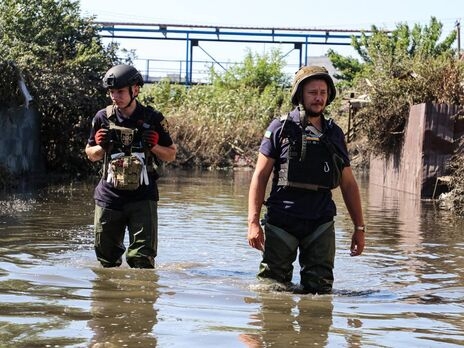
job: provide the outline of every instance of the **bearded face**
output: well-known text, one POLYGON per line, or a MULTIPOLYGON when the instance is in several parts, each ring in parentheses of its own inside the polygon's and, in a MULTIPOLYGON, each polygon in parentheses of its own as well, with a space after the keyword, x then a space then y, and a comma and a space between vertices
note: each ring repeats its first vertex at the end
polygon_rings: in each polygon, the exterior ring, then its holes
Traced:
POLYGON ((312 117, 316 117, 322 115, 324 111, 327 104, 328 96, 328 87, 326 81, 322 79, 310 79, 304 83, 302 90, 302 96, 304 108, 308 116, 312 117))

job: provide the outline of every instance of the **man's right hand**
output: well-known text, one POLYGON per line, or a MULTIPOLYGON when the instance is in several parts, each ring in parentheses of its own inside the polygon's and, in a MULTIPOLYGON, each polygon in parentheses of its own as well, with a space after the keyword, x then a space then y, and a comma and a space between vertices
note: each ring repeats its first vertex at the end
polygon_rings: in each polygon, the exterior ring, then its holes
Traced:
POLYGON ((110 141, 110 137, 109 130, 105 128, 101 128, 96 132, 95 137, 96 143, 104 148, 108 145, 110 141))
POLYGON ((248 229, 248 235, 247 237, 249 245, 254 248, 261 251, 264 251, 264 245, 265 241, 264 234, 263 230, 259 223, 250 223, 248 229))

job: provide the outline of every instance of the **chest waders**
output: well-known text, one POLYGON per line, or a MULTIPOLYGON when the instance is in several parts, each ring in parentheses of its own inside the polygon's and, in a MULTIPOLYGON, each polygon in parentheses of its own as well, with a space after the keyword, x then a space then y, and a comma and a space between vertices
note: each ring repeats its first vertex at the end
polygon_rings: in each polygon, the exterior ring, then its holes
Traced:
MULTIPOLYGON (((265 249, 262 260, 259 267, 258 278, 265 279, 271 279, 283 285, 285 291, 299 291, 307 293, 314 293, 325 294, 331 292, 332 286, 334 280, 333 273, 335 254, 335 235, 334 222, 330 221, 322 224, 315 228, 312 232, 302 239, 296 237, 288 231, 302 231, 307 227, 303 221, 294 221, 291 228, 284 229, 268 223, 265 224, 265 249), (301 289, 295 289, 295 286, 291 283, 293 274, 293 263, 296 259, 299 250, 300 279, 301 289)), ((273 286, 277 290, 280 288, 273 286)))
MULTIPOLYGON (((295 218, 290 221, 282 221, 278 216, 275 225, 265 222, 265 248, 259 270, 258 278, 272 279, 283 285, 286 290, 297 292, 326 294, 331 292, 333 281, 333 271, 335 255, 335 237, 334 222, 330 217, 315 221, 302 218, 295 218), (296 287, 291 283, 293 272, 293 263, 298 256, 300 268, 300 287, 296 287)), ((283 116, 280 121, 283 122, 279 146, 281 152, 283 143, 288 146, 285 160, 278 169, 278 176, 276 184, 285 188, 314 191, 329 191, 339 186, 345 162, 327 135, 316 131, 310 131, 310 127, 303 128, 300 124, 291 120, 289 116, 283 116)), ((330 119, 325 130, 328 134, 332 126, 330 119)))

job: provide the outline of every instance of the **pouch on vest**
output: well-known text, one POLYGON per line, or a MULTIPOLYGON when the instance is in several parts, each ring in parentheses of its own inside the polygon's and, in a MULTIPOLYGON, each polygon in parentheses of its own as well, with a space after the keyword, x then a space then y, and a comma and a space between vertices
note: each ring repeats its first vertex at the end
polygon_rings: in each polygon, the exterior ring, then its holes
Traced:
POLYGON ((127 156, 120 154, 113 155, 111 160, 109 161, 109 165, 107 178, 107 182, 110 182, 116 188, 122 190, 135 190, 142 184, 148 184, 148 177, 144 161, 143 154, 134 153, 133 155, 127 156))

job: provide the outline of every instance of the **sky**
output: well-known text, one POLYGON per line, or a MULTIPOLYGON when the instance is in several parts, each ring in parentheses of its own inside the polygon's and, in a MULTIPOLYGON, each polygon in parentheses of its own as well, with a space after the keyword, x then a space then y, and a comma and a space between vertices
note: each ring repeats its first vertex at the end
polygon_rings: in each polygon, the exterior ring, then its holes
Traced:
MULTIPOLYGON (((432 16, 443 24, 443 34, 447 35, 456 28, 456 24, 464 14, 464 1, 448 0, 437 1, 427 0, 350 0, 313 1, 309 0, 178 0, 80 0, 81 12, 83 16, 96 16, 96 21, 166 24, 182 24, 224 26, 237 26, 287 28, 367 30, 373 25, 381 29, 392 30, 399 24, 407 24, 412 28, 413 24, 428 25, 432 16)), ((155 74, 161 74, 161 68, 157 72, 153 65, 166 66, 165 71, 179 72, 183 68, 178 61, 185 60, 186 46, 184 42, 169 42, 165 40, 139 40, 130 39, 118 41, 122 47, 136 52, 137 60, 133 62, 141 70, 147 70, 147 60, 151 60, 149 68, 155 74)), ((267 53, 273 47, 269 44, 256 44, 208 43, 201 43, 201 49, 195 51, 193 59, 203 61, 214 59, 219 62, 240 62, 249 50, 259 54, 267 53)), ((350 46, 309 45, 309 56, 324 56, 329 48, 343 55, 356 57, 356 54, 350 46)), ((297 63, 297 53, 287 55, 287 62, 292 65, 297 63)), ((281 50, 287 53, 287 47, 281 50)))

